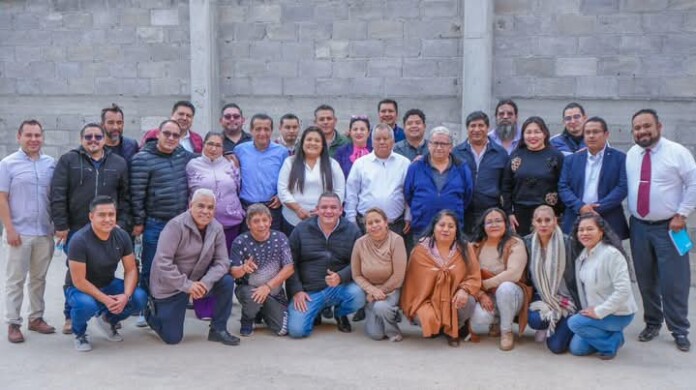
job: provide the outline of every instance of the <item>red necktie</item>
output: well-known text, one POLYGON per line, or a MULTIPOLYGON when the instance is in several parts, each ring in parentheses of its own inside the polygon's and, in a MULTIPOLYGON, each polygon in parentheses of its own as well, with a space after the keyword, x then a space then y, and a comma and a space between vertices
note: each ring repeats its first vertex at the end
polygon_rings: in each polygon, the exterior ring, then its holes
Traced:
POLYGON ((649 204, 650 196, 651 168, 651 157, 650 155, 651 151, 648 147, 645 151, 642 162, 641 169, 639 186, 638 190, 637 211, 640 216, 644 217, 648 215, 650 210, 649 204))

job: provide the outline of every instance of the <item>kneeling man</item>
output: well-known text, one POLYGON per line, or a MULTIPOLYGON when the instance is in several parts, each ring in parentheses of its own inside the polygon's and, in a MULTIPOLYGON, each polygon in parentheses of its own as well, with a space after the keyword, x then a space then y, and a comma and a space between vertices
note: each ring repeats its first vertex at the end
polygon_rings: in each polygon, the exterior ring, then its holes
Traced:
POLYGON ((365 305, 365 295, 362 289, 352 281, 351 270, 351 257, 354 243, 360 236, 359 227, 341 216, 343 212, 340 199, 335 193, 325 192, 320 196, 317 207, 317 216, 306 219, 296 226, 289 238, 296 272, 285 283, 293 302, 289 307, 289 322, 288 327, 289 335, 294 338, 308 337, 311 333, 315 319, 324 308, 336 306, 334 313, 339 331, 350 333, 352 329, 346 315, 353 313, 365 305))
POLYGON ((213 192, 207 189, 199 189, 193 193, 188 210, 172 219, 165 226, 160 236, 150 275, 150 291, 153 298, 152 303, 144 313, 149 326, 155 331, 166 344, 177 344, 182 340, 184 321, 189 297, 195 300, 209 296, 215 300, 213 314, 208 337, 209 341, 221 342, 226 345, 238 345, 240 339, 228 333, 226 325, 231 312, 234 280, 228 273, 229 265, 228 255, 223 227, 214 217, 216 200, 213 192))
POLYGON ((287 300, 283 285, 287 278, 293 274, 293 261, 288 239, 282 232, 271 230, 272 220, 271 211, 264 204, 258 203, 249 206, 247 210, 246 221, 249 231, 238 236, 232 244, 230 254, 231 267, 230 272, 236 280, 237 286, 235 293, 242 306, 241 325, 240 332, 241 336, 251 336, 253 332, 254 320, 259 313, 271 330, 279 336, 287 335, 287 300))
POLYGON ((124 341, 117 330, 117 323, 146 307, 147 296, 143 289, 137 288, 138 274, 131 240, 129 234, 116 226, 116 205, 110 196, 96 196, 89 205, 89 224, 77 231, 71 239, 68 255, 69 270, 66 276, 66 299, 71 308, 72 332, 75 336, 75 350, 86 353, 92 349, 86 336, 87 322, 94 316, 98 316, 96 323, 110 341, 124 341), (124 268, 124 281, 113 276, 120 261, 124 268))

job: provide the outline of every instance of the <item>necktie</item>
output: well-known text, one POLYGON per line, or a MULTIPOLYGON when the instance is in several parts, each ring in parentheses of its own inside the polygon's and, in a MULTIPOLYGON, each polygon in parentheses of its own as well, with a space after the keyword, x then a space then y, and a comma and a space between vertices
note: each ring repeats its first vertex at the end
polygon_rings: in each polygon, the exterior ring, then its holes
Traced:
POLYGON ((642 217, 648 216, 650 209, 649 205, 650 195, 651 169, 651 149, 645 149, 641 167, 640 179, 638 191, 637 210, 638 214, 642 217))

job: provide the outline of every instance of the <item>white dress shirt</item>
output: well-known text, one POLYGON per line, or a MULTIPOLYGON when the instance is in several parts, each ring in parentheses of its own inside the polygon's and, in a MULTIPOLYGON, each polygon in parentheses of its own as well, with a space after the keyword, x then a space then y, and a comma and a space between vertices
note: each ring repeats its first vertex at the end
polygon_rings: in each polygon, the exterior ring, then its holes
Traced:
MULTIPOLYGON (((292 163, 296 157, 292 156, 285 159, 280 171, 278 180, 277 189, 279 199, 283 203, 282 214, 286 221, 295 226, 302 221, 295 212, 284 205, 287 203, 297 203, 304 209, 309 212, 316 208, 320 196, 325 190, 322 182, 321 171, 321 161, 317 160, 316 164, 312 168, 305 164, 305 169, 304 188, 302 194, 297 188, 289 189, 289 179, 292 163)), ((342 170, 337 161, 331 158, 331 167, 333 186, 333 192, 337 194, 343 203, 345 193, 345 178, 342 170)))
POLYGON ((606 147, 593 156, 588 149, 585 171, 585 176, 583 196, 583 204, 595 204, 598 200, 598 190, 599 178, 602 166, 603 158, 606 147))
POLYGON ((651 176, 649 212, 644 218, 637 213, 637 205, 641 166, 645 152, 644 148, 635 145, 627 152, 626 166, 628 185, 628 204, 631 215, 637 218, 650 221, 659 221, 672 218, 676 214, 687 216, 696 208, 696 163, 691 153, 682 145, 662 137, 651 149, 651 176))
POLYGON ((187 131, 186 135, 181 137, 179 143, 184 149, 192 153, 194 153, 194 151, 192 143, 190 139, 191 138, 190 131, 187 131))
POLYGON ((406 207, 406 203, 404 198, 403 187, 408 168, 411 162, 405 156, 392 152, 387 159, 380 159, 372 152, 355 161, 350 171, 346 184, 346 197, 345 206, 346 218, 355 224, 357 213, 364 214, 369 208, 378 207, 386 213, 388 220, 392 222, 402 216, 406 207))

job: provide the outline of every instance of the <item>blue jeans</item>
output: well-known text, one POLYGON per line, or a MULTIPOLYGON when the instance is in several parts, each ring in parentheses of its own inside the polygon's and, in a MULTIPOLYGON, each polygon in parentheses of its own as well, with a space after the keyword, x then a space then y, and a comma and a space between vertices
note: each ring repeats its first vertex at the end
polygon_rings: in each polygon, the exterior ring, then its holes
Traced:
MULTIPOLYGON (((183 338, 184 321, 186 313, 186 307, 189 300, 189 294, 181 292, 170 297, 162 299, 153 299, 154 307, 154 312, 150 312, 146 311, 145 315, 149 325, 160 337, 166 344, 178 344, 183 338)), ((208 295, 215 296, 215 305, 210 327, 217 331, 226 330, 232 307, 232 299, 234 287, 234 281, 230 274, 226 274, 217 282, 213 286, 208 295)))
POLYGON ((634 316, 633 314, 627 315, 609 315, 600 320, 591 318, 580 314, 574 314, 568 321, 568 326, 575 334, 572 339, 570 345, 570 350, 571 354, 578 356, 588 355, 597 352, 603 355, 615 355, 624 342, 623 329, 629 325, 634 316))
MULTIPOLYGON (((552 353, 557 354, 565 353, 568 349, 573 335, 573 333, 568 326, 568 317, 562 317, 555 325, 554 333, 545 340, 548 348, 552 353)), ((528 313, 528 323, 529 327, 535 330, 547 330, 550 322, 542 320, 539 311, 530 311, 528 313)))
MULTIPOLYGON (((141 311, 145 306, 147 302, 147 294, 140 288, 135 289, 131 298, 121 313, 115 314, 109 312, 105 305, 89 295, 81 291, 72 285, 66 289, 66 299, 71 308, 70 314, 72 321, 72 331, 74 335, 79 336, 83 335, 86 331, 88 322, 92 317, 105 313, 106 318, 111 324, 115 324, 127 318, 132 314, 141 311)), ((114 278, 112 282, 106 286, 99 288, 103 293, 109 295, 116 295, 124 293, 124 281, 121 279, 114 278)))
MULTIPOLYGON (((69 270, 68 260, 67 256, 69 252, 69 244, 72 237, 78 230, 69 230, 68 234, 65 241, 63 245, 63 251, 66 256, 66 264, 69 270)), ((69 304, 67 298, 66 292, 69 286, 64 284, 63 288, 64 294, 66 297, 64 304, 64 308, 63 312, 66 320, 70 319, 70 313, 71 309, 69 304)))
POLYGON ((294 301, 289 304, 288 311, 288 328, 289 336, 293 338, 300 338, 309 336, 313 329, 313 324, 314 320, 324 308, 329 307, 336 306, 334 310, 335 316, 339 317, 354 313, 365 305, 366 300, 364 291, 356 284, 352 282, 334 287, 328 287, 322 290, 308 293, 311 301, 307 301, 307 310, 304 312, 297 311, 294 306, 294 301))
POLYGON ((156 253, 159 237, 167 222, 167 221, 151 218, 147 218, 144 229, 142 239, 142 244, 140 286, 150 295, 149 285, 150 283, 150 273, 153 260, 156 253))

